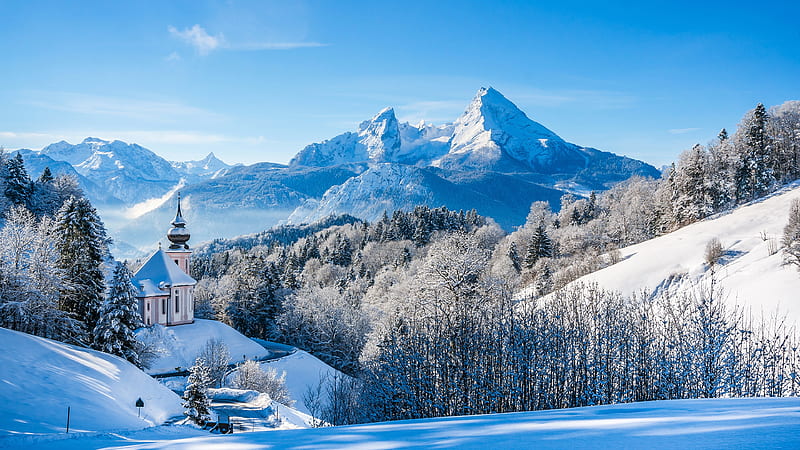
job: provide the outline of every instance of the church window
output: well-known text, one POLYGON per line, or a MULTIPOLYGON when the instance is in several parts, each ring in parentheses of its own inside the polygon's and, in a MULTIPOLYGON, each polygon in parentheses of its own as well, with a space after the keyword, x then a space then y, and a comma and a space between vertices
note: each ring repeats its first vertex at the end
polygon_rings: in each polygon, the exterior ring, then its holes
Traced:
POLYGON ((175 312, 178 313, 179 311, 179 291, 180 290, 176 289, 175 294, 175 312))
POLYGON ((162 298, 162 314, 166 314, 166 298, 162 298))

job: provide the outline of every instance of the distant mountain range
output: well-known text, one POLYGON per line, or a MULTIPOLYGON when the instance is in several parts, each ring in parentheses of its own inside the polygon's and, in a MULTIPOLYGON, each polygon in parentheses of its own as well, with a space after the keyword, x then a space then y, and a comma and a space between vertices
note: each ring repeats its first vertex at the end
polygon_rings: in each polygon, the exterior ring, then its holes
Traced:
POLYGON ((567 142, 542 125, 534 121, 497 91, 482 87, 456 122, 442 125, 399 123, 392 108, 386 108, 355 130, 305 147, 286 165, 262 162, 248 166, 226 164, 211 154, 199 161, 171 162, 136 144, 89 138, 76 145, 61 141, 37 151, 20 150, 33 178, 47 166, 56 174, 74 174, 102 215, 118 245, 117 253, 133 256, 136 248, 147 249, 161 238, 171 218, 176 191, 181 190, 184 209, 195 242, 256 232, 282 222, 295 223, 311 222, 332 214, 348 214, 371 221, 396 209, 410 209, 419 204, 456 209, 477 209, 480 214, 493 218, 506 229, 523 223, 532 201, 545 200, 555 208, 564 192, 585 194, 593 190, 603 190, 634 175, 658 177, 661 172, 644 162, 567 142))

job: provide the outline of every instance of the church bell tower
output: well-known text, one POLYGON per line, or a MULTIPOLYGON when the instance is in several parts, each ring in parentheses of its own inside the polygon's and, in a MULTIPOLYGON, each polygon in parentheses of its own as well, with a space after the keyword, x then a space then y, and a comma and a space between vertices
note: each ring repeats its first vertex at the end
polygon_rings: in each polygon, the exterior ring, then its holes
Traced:
POLYGON ((171 223, 173 227, 167 232, 167 237, 171 244, 165 253, 187 274, 189 274, 189 267, 191 252, 187 243, 190 238, 189 230, 186 227, 186 222, 182 217, 180 192, 177 196, 177 211, 175 219, 171 223))

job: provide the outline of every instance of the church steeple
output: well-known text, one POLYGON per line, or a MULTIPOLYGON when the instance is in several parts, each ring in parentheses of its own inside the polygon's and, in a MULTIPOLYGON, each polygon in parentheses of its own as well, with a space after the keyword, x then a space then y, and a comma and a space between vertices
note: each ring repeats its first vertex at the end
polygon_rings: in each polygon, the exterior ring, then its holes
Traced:
POLYGON ((171 244, 169 247, 170 250, 184 249, 188 249, 189 247, 187 243, 190 238, 189 230, 185 228, 186 222, 182 216, 181 205, 181 199, 180 194, 178 191, 177 200, 177 211, 175 219, 172 222, 173 227, 167 232, 167 237, 171 244))

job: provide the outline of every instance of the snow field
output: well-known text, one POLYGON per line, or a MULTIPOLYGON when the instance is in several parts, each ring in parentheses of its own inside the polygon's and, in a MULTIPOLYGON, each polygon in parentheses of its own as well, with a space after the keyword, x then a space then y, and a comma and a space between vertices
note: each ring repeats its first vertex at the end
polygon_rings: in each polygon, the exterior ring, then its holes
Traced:
POLYGON ((178 368, 186 370, 193 365, 196 358, 203 350, 210 339, 217 339, 225 343, 231 356, 231 363, 238 363, 248 359, 260 359, 269 355, 268 350, 223 323, 211 320, 195 319, 195 323, 170 327, 154 326, 150 329, 144 328, 137 330, 137 339, 144 341, 152 339, 157 341, 163 353, 153 363, 151 368, 147 369, 147 373, 153 374, 173 372, 178 368))
POLYGON ((796 266, 784 265, 782 252, 772 253, 775 248, 779 248, 783 229, 788 219, 789 206, 793 199, 800 199, 800 182, 795 182, 767 198, 687 226, 669 234, 622 249, 622 262, 580 278, 579 282, 596 282, 603 288, 629 295, 646 290, 651 292, 665 286, 678 291, 687 291, 698 285, 709 284, 712 272, 703 260, 706 244, 716 236, 721 242, 726 254, 714 271, 714 276, 727 295, 727 301, 751 309, 754 315, 764 314, 770 316, 778 312, 792 322, 800 320, 800 302, 797 294, 800 290, 800 274, 796 266))
POLYGON ((796 448, 800 438, 800 398, 762 398, 758 399, 709 399, 660 401, 545 411, 402 421, 340 427, 245 433, 229 435, 199 435, 192 428, 160 427, 133 433, 100 435, 81 439, 46 442, 49 449, 73 449, 94 448, 117 449, 194 449, 198 448, 343 449, 442 448, 475 449, 497 448, 576 449, 630 448, 643 449, 753 449, 796 448))
POLYGON ((70 432, 88 432, 106 430, 133 430, 154 426, 183 413, 180 398, 168 389, 123 359, 107 354, 0 328, 0 402, 2 409, 0 416, 0 447, 7 436, 66 432, 67 407, 70 407, 70 432), (139 418, 135 402, 140 397, 145 405, 139 418))

